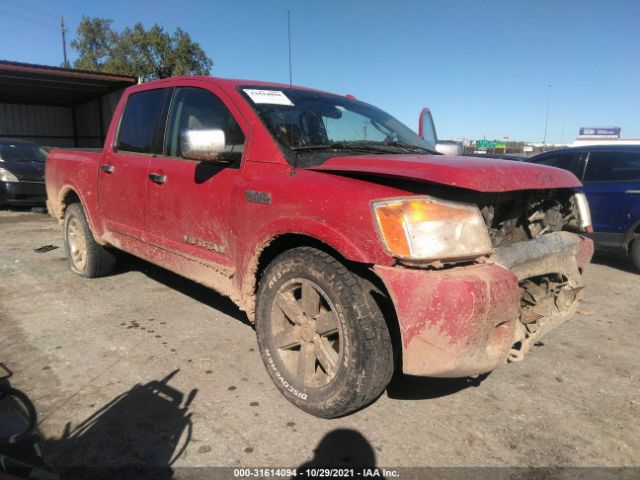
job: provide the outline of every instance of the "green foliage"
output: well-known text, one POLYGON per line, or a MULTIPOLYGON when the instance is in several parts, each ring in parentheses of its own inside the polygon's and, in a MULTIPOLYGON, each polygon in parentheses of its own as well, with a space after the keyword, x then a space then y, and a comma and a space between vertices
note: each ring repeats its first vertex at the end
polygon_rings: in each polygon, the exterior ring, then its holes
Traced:
POLYGON ((106 63, 110 61, 112 47, 118 42, 118 35, 110 29, 112 20, 96 18, 92 19, 84 16, 77 30, 77 38, 71 41, 71 47, 78 51, 79 55, 78 59, 74 63, 74 67, 78 69, 89 70, 103 70, 106 63))
POLYGON ((208 75, 214 62, 209 58, 197 43, 192 41, 188 33, 179 28, 171 35, 155 23, 149 30, 145 30, 141 23, 137 23, 131 28, 127 28, 120 32, 113 31, 111 27, 112 20, 84 16, 77 30, 77 36, 70 44, 80 55, 74 63, 74 68, 130 75, 149 80, 182 75, 208 75))

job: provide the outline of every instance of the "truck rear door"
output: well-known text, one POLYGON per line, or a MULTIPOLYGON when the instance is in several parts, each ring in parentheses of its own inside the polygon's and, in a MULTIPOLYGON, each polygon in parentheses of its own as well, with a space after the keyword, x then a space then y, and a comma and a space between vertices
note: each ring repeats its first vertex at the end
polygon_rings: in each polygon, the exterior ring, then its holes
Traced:
POLYGON ((617 248, 621 247, 626 234, 633 224, 639 220, 638 215, 640 211, 640 154, 632 152, 596 150, 589 153, 583 183, 590 206, 594 230, 593 238, 599 247, 610 248, 617 248))
POLYGON ((98 184, 99 207, 108 229, 116 234, 120 234, 130 238, 143 239, 145 230, 146 200, 147 189, 150 182, 148 175, 148 166, 151 156, 157 152, 160 119, 164 102, 168 93, 168 89, 152 89, 133 93, 128 96, 118 129, 114 145, 106 145, 101 160, 98 184))

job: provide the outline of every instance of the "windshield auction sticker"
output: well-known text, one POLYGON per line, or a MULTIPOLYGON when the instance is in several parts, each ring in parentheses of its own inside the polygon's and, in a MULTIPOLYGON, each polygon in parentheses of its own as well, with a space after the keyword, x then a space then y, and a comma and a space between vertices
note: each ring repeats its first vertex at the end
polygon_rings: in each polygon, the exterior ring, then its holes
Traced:
POLYGON ((244 89, 243 90, 255 104, 272 104, 279 105, 294 106, 290 99, 281 91, 277 90, 244 89))

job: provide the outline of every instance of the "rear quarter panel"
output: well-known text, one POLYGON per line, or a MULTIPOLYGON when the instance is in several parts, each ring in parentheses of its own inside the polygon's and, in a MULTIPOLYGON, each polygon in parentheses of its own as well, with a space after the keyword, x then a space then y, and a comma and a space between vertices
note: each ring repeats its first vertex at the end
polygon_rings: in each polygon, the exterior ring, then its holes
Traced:
POLYGON ((50 152, 47 159, 45 174, 45 180, 47 195, 47 206, 50 214, 61 221, 64 219, 65 197, 73 191, 79 197, 95 236, 99 238, 104 232, 104 227, 99 215, 97 199, 97 177, 101 153, 91 151, 55 149, 50 152))

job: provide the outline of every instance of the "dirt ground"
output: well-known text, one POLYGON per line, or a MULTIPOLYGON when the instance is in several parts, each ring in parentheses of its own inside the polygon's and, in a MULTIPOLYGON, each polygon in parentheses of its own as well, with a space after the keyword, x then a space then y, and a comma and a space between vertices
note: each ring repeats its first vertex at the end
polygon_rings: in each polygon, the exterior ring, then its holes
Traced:
POLYGON ((37 408, 47 459, 59 465, 115 465, 296 467, 312 462, 346 466, 356 464, 387 466, 640 466, 640 399, 639 393, 640 277, 622 260, 598 257, 585 276, 588 284, 581 313, 543 339, 521 364, 512 364, 478 380, 441 380, 401 377, 372 406, 339 420, 324 420, 311 417, 287 402, 273 387, 260 360, 253 328, 231 302, 196 284, 138 260, 126 261, 117 275, 88 281, 68 271, 58 223, 43 214, 1 211, 0 216, 0 361, 13 371, 12 384, 26 393, 37 408), (33 251, 48 244, 59 248, 44 252, 33 251))

